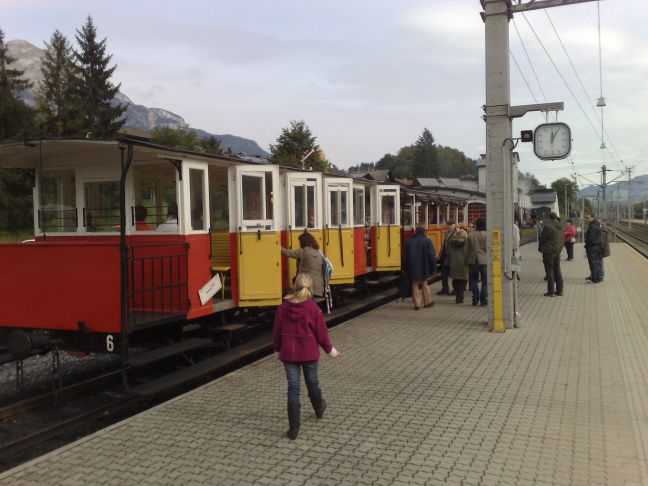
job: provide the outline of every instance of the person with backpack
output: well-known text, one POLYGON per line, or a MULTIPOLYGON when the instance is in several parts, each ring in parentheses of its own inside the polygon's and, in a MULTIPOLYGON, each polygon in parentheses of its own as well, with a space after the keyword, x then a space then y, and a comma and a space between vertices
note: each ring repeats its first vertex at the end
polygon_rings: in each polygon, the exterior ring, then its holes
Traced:
POLYGON ((319 346, 331 357, 335 358, 341 355, 332 345, 328 335, 328 330, 321 310, 312 299, 312 279, 309 274, 301 273, 296 276, 293 291, 285 296, 283 303, 277 308, 273 328, 273 345, 277 358, 283 363, 287 380, 287 408, 289 427, 286 436, 292 440, 297 438, 300 426, 300 377, 302 369, 311 404, 318 419, 322 418, 327 405, 320 389, 317 370, 320 356, 319 346))
POLYGON ((319 248, 318 242, 312 234, 305 230, 298 238, 300 249, 290 249, 282 248, 281 252, 283 256, 297 259, 297 273, 304 273, 309 275, 312 280, 312 294, 316 297, 325 297, 325 280, 324 276, 325 268, 325 259, 319 248))

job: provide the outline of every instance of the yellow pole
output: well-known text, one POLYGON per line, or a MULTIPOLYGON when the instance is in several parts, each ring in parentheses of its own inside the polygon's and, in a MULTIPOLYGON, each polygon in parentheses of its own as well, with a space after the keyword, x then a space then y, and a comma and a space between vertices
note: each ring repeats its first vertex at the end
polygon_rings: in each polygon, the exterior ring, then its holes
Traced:
POLYGON ((497 229, 492 229, 492 245, 491 250, 492 254, 491 263, 492 261, 491 267, 493 279, 493 308, 494 316, 491 332, 505 332, 505 326, 502 317, 501 275, 501 259, 500 242, 501 230, 497 229))

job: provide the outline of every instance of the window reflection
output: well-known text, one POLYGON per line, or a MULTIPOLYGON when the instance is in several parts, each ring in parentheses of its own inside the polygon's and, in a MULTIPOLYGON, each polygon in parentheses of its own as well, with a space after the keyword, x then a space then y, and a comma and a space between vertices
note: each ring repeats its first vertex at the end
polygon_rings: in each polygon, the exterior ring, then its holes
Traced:
POLYGON ((311 228, 315 227, 315 186, 307 186, 307 219, 308 227, 311 228))
MULTIPOLYGON (((384 225, 395 224, 395 196, 391 195, 382 195, 382 203, 381 209, 382 217, 381 224, 384 225)), ((409 214, 409 206, 405 212, 405 214, 409 214)))
POLYGON ((119 231, 120 217, 120 193, 118 181, 103 181, 99 182, 88 182, 84 183, 84 225, 87 232, 112 232, 119 231))
POLYGON ((204 199, 204 171, 199 169, 190 169, 189 172, 190 182, 189 180, 190 192, 191 226, 192 230, 205 230, 204 199))
POLYGON ((340 225, 339 212, 339 205, 338 192, 334 190, 329 192, 330 198, 330 220, 331 225, 340 225))
POLYGON ((76 189, 75 174, 73 170, 61 170, 59 171, 46 171, 42 173, 41 184, 41 195, 39 217, 39 224, 40 228, 44 233, 51 232, 77 232, 76 189))
POLYGON ((346 190, 342 190, 339 192, 340 196, 340 225, 347 225, 348 223, 347 204, 347 200, 348 194, 346 190))
POLYGON ((300 228, 306 226, 305 217, 305 186, 294 186, 294 203, 295 227, 300 228))
POLYGON ((364 203, 364 190, 360 188, 353 188, 354 202, 354 206, 353 210, 354 214, 353 225, 361 225, 365 224, 365 220, 364 203))
POLYGON ((243 220, 262 220, 262 210, 261 203, 263 179, 257 176, 243 175, 242 178, 243 220))

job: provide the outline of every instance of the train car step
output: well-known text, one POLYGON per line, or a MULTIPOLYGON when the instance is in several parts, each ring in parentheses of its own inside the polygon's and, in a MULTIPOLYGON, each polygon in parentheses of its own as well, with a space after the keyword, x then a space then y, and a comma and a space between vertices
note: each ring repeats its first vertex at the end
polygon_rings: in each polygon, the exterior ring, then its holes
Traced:
POLYGON ((144 353, 138 354, 128 358, 126 361, 126 366, 133 368, 144 366, 160 360, 197 349, 212 344, 212 340, 203 338, 192 338, 187 340, 178 342, 173 344, 155 349, 144 353))

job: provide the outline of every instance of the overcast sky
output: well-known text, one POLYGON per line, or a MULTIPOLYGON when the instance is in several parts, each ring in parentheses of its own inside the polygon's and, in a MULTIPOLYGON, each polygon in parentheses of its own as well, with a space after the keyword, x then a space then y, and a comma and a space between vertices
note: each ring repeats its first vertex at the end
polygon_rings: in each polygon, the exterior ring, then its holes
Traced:
MULTIPOLYGON (((364 161, 371 162, 414 142, 426 126, 439 144, 456 147, 474 159, 484 152, 485 128, 481 118, 484 101, 484 31, 479 0, 209 0, 158 1, 40 0, 3 0, 0 21, 6 40, 23 39, 41 47, 56 28, 72 40, 88 14, 93 16, 100 38, 108 37, 108 49, 118 67, 114 79, 135 103, 167 109, 182 116, 191 126, 220 134, 229 133, 256 140, 266 150, 291 120, 305 120, 329 159, 342 169, 364 161)), ((637 173, 648 173, 648 0, 608 0, 600 2, 602 49, 603 94, 607 102, 604 115, 607 150, 600 150, 601 122, 595 104, 600 94, 597 1, 519 15, 510 24, 510 48, 531 89, 511 59, 511 104, 564 100, 566 109, 558 117, 572 127, 573 147, 571 160, 546 162, 536 159, 529 144, 518 146, 522 170, 532 172, 545 184, 576 171, 595 181, 602 162, 614 170, 635 164, 637 173), (579 102, 573 97, 528 25, 536 32, 579 102), (582 89, 548 19, 552 21, 586 90, 582 89), (538 79, 534 75, 523 46, 528 53, 538 79)), ((541 115, 532 113, 514 122, 514 134, 543 122, 541 115)))

